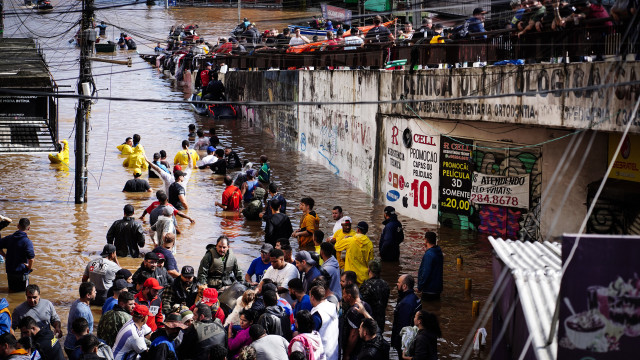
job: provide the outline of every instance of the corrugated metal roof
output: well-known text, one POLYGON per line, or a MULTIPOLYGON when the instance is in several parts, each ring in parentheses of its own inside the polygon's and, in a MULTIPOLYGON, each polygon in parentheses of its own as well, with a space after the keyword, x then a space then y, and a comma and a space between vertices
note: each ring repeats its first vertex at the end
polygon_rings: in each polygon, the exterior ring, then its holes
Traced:
POLYGON ((560 287, 562 262, 561 257, 561 244, 548 242, 528 242, 497 239, 489 237, 490 242, 494 249, 498 258, 510 269, 516 284, 521 304, 531 337, 531 346, 538 360, 557 359, 557 336, 555 336, 550 346, 546 345, 560 287))

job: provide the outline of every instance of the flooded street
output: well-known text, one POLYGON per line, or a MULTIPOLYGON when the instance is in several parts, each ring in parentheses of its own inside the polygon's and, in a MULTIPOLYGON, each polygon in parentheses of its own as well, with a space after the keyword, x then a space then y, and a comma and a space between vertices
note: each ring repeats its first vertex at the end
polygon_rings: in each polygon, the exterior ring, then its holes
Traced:
MULTIPOLYGON (((69 306, 78 296, 77 291, 85 265, 92 258, 97 257, 106 241, 105 235, 112 222, 122 217, 124 204, 133 204, 137 218, 155 198, 154 193, 126 194, 121 191, 126 180, 132 177, 116 147, 134 133, 140 134, 148 157, 164 148, 171 160, 188 134, 187 125, 194 123, 205 130, 214 127, 223 145, 233 147, 243 159, 256 162, 261 154, 268 155, 273 171, 273 178, 288 202, 287 212, 296 228, 300 221, 301 212, 297 208, 299 199, 308 195, 316 200, 315 210, 321 218, 321 229, 328 235, 332 227, 331 208, 339 204, 354 221, 367 221, 370 226, 369 234, 378 257, 377 244, 382 228, 382 205, 320 165, 292 150, 285 150, 268 135, 240 121, 215 121, 194 115, 188 104, 99 101, 92 106, 90 125, 88 204, 75 205, 73 197, 74 170, 62 165, 51 165, 45 154, 0 155, 0 213, 13 219, 15 223, 1 232, 4 237, 12 233, 19 218, 28 217, 32 223, 29 235, 34 244, 36 255, 31 281, 42 288, 42 297, 53 302, 65 325, 69 306)), ((471 316, 471 300, 479 300, 482 308, 492 287, 490 243, 474 234, 437 227, 399 216, 405 228, 405 241, 401 247, 400 264, 383 264, 383 276, 392 289, 385 336, 389 336, 396 295, 395 286, 398 274, 416 274, 425 249, 423 237, 425 230, 436 230, 439 234, 439 243, 445 255, 445 284, 441 303, 430 309, 440 317, 444 341, 440 343, 440 357, 444 359, 458 353, 475 320, 471 316), (464 278, 473 278, 472 297, 464 297, 464 278), (464 259, 464 266, 459 271, 455 260, 460 254, 464 259)), ((262 223, 223 216, 213 205, 224 189, 220 179, 214 179, 210 170, 195 170, 187 186, 188 214, 196 220, 195 225, 178 217, 181 232, 177 242, 177 266, 190 265, 197 266, 205 252, 205 246, 224 234, 232 239, 231 246, 245 272, 263 241, 262 223)), ((96 20, 118 25, 123 30, 108 28, 109 39, 116 41, 116 34, 125 31, 134 37, 140 53, 152 53, 156 43, 164 41, 171 25, 199 24, 199 34, 212 44, 218 36, 226 37, 237 22, 237 9, 191 8, 166 10, 159 6, 148 7, 141 3, 133 6, 97 11, 96 20)), ((80 1, 68 0, 53 4, 57 10, 68 9, 68 13, 36 14, 17 7, 17 1, 6 2, 6 12, 18 12, 19 16, 6 15, 5 37, 37 37, 61 91, 75 90, 79 49, 69 42, 78 27, 72 24, 79 18, 80 1)), ((133 51, 119 51, 112 58, 121 60, 131 56, 133 67, 93 62, 93 71, 99 96, 180 100, 188 97, 179 86, 163 76, 145 62, 133 51)), ((287 27, 288 19, 309 17, 317 12, 308 13, 243 9, 242 15, 257 23, 258 29, 287 27)), ((73 150, 74 144, 75 100, 62 98, 59 102, 59 138, 68 139, 73 150)), ((0 296, 8 298, 11 310, 24 300, 24 293, 8 294, 3 264, 0 279, 0 296)), ((141 259, 120 259, 122 266, 135 272, 141 259)), ((154 191, 162 185, 160 179, 150 179, 154 191)), ((96 7, 107 6, 113 3, 97 1, 96 7)), ((152 250, 149 237, 145 251, 152 250)), ((74 154, 72 149, 70 164, 74 165, 74 154)), ((99 309, 94 307, 94 314, 99 316, 99 309)))

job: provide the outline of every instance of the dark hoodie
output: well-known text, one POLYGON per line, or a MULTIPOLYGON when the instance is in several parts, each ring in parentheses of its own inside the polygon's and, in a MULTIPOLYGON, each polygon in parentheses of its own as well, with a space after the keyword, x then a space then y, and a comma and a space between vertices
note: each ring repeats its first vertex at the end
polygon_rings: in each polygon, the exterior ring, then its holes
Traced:
POLYGON ((282 307, 277 305, 273 306, 267 306, 264 314, 259 317, 258 324, 263 325, 268 335, 277 335, 282 336, 288 340, 286 341, 291 341, 292 337, 291 324, 288 316, 282 307))
POLYGON ((357 357, 358 360, 389 360, 390 344, 384 340, 381 335, 377 335, 377 336, 370 340, 363 343, 361 350, 357 357))
POLYGON ((7 249, 6 254, 6 272, 16 274, 24 274, 29 272, 26 266, 27 261, 34 258, 35 254, 31 240, 28 237, 26 232, 18 230, 13 234, 0 239, 0 249, 7 249))
POLYGON ((404 234, 402 224, 398 221, 397 216, 392 216, 384 221, 383 222, 384 228, 380 239, 379 246, 380 256, 383 261, 399 261, 400 252, 399 245, 404 241, 404 234))
POLYGON ((265 229, 265 242, 270 244, 275 247, 277 240, 281 238, 290 238, 293 231, 293 229, 289 218, 286 214, 278 213, 270 216, 266 222, 265 229))

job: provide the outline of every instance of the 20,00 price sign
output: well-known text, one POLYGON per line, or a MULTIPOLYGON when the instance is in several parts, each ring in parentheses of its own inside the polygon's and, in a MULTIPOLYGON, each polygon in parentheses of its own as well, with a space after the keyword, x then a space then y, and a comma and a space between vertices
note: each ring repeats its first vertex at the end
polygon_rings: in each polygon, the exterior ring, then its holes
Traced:
POLYGON ((460 215, 468 215, 471 206, 470 201, 472 181, 471 182, 472 168, 472 140, 441 136, 441 157, 440 180, 440 195, 439 199, 440 211, 460 215))

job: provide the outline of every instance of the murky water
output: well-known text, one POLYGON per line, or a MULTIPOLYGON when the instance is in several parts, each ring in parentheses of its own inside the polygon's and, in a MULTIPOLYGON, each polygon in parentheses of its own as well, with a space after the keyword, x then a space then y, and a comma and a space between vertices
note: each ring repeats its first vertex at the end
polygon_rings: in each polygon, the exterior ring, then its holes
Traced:
MULTIPOLYGON (((194 115, 188 105, 101 101, 92 106, 90 142, 88 204, 75 205, 73 199, 73 169, 49 164, 46 154, 0 155, 0 212, 16 221, 21 217, 31 218, 32 229, 29 235, 34 243, 36 254, 32 283, 40 284, 43 297, 54 303, 65 324, 69 305, 75 298, 84 267, 89 259, 97 256, 105 243, 106 232, 113 221, 122 217, 122 208, 127 202, 135 206, 137 217, 154 198, 147 194, 126 194, 121 192, 124 182, 132 175, 121 165, 122 159, 115 147, 134 132, 140 134, 148 155, 163 149, 172 157, 180 148, 180 142, 187 137, 187 126, 193 122, 205 129, 215 127, 224 145, 232 145, 242 158, 255 162, 262 153, 269 156, 276 183, 289 202, 288 210, 295 227, 301 220, 296 201, 305 196, 314 197, 323 230, 328 234, 333 226, 330 208, 340 204, 355 221, 367 221, 370 225, 370 236, 376 248, 381 229, 383 207, 324 168, 295 152, 287 151, 259 130, 236 121, 217 122, 194 115)), ((487 241, 468 233, 442 229, 438 231, 445 256, 445 286, 442 302, 429 309, 439 314, 445 341, 440 343, 441 358, 448 358, 459 350, 474 321, 471 316, 471 300, 485 302, 491 288, 490 247, 487 241), (471 297, 464 296, 464 278, 472 278, 474 287, 471 297), (458 271, 455 260, 458 255, 464 256, 464 268, 458 271)), ((207 245, 223 234, 232 238, 232 247, 245 269, 258 252, 263 236, 262 224, 224 216, 212 206, 224 190, 222 184, 207 171, 195 170, 187 188, 188 212, 197 222, 193 225, 179 217, 178 222, 183 233, 178 238, 178 265, 198 265, 207 245)), ((192 8, 166 10, 159 6, 148 7, 142 3, 134 6, 98 11, 96 18, 119 26, 135 38, 140 53, 151 53, 156 42, 164 39, 172 24, 199 24, 199 33, 212 42, 219 36, 225 36, 237 23, 237 9, 192 8)), ((35 36, 39 38, 54 76, 63 91, 75 89, 78 49, 68 42, 78 28, 72 26, 79 16, 80 2, 69 0, 54 4, 56 10, 63 9, 68 13, 40 15, 16 7, 19 0, 5 1, 6 11, 26 12, 6 17, 5 37, 35 36)), ((187 97, 180 87, 156 72, 133 52, 120 51, 114 55, 97 55, 122 59, 132 56, 133 67, 93 62, 93 69, 100 96, 180 100, 187 97)), ((416 275, 424 249, 423 233, 436 227, 401 217, 406 233, 399 265, 384 264, 383 277, 392 287, 386 336, 389 336, 392 310, 397 294, 395 287, 398 274, 410 273, 416 275)), ((241 14, 258 23, 260 29, 285 27, 291 18, 304 18, 316 13, 244 9, 241 14)), ((59 104, 60 139, 69 139, 72 150, 74 145, 73 125, 75 101, 62 99, 59 104)), ((12 309, 25 299, 23 294, 8 294, 3 268, 0 277, 0 296, 8 297, 12 309)), ((134 271, 141 260, 121 259, 122 265, 134 271)), ((109 26, 108 35, 113 40, 120 31, 109 26)), ((159 179, 150 179, 151 187, 161 187, 159 179)), ((114 3, 97 1, 96 6, 106 6, 114 3)), ((7 236, 16 226, 12 226, 1 233, 7 236)), ((75 161, 71 150, 71 167, 75 161)))

